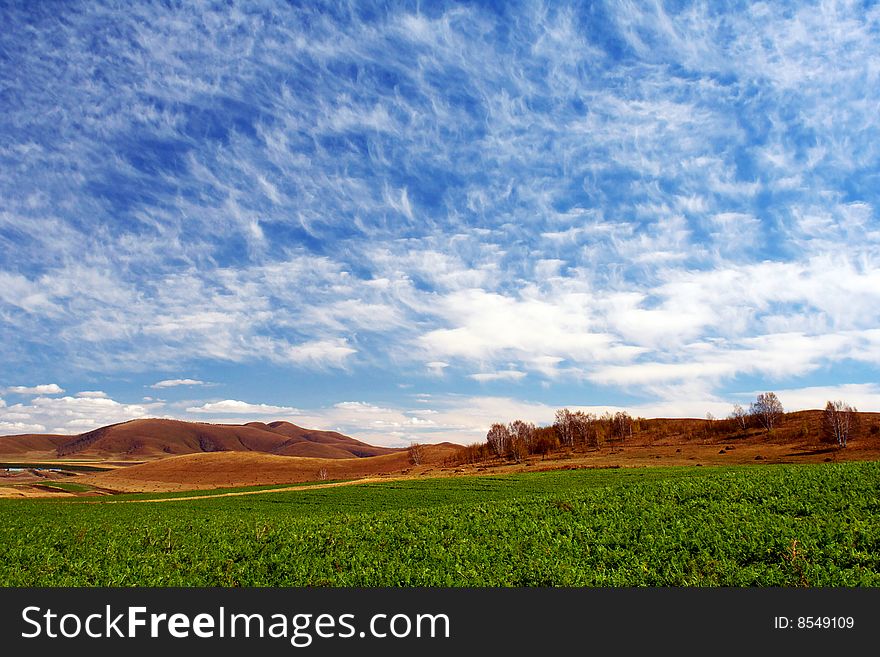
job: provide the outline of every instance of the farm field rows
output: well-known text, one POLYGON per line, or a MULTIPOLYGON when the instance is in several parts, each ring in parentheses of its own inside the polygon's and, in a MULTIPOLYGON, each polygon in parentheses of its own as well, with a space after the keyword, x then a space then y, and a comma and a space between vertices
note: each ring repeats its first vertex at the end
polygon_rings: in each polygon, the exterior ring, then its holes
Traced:
POLYGON ((806 465, 647 468, 555 471, 505 475, 396 481, 159 503, 105 503, 104 498, 53 500, 0 500, 0 584, 7 586, 870 586, 880 586, 880 462, 853 462, 806 465))

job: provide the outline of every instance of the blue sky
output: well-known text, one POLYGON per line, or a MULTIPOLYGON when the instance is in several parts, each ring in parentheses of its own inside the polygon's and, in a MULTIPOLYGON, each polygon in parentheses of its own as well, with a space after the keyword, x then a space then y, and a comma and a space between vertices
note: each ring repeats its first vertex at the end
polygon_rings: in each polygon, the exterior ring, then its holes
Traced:
POLYGON ((479 440, 493 420, 550 422, 554 408, 625 409, 642 416, 721 416, 773 389, 788 410, 823 406, 826 399, 843 399, 863 410, 880 411, 880 123, 880 7, 870 2, 620 2, 568 3, 186 3, 180 6, 21 2, 0 5, 0 433, 77 432, 133 417, 154 416, 227 422, 279 419, 340 430, 378 444, 479 440))

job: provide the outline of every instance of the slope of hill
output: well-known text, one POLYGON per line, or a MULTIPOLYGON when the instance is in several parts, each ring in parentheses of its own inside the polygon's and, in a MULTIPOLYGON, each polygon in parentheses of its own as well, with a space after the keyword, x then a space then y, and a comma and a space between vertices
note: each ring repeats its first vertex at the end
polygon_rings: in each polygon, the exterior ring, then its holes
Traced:
POLYGON ((40 434, 19 434, 21 435, 0 436, 0 455, 21 458, 45 457, 46 454, 55 455, 58 446, 71 439, 70 435, 40 434))
MULTIPOLYGON (((202 453, 176 456, 97 474, 82 475, 76 481, 118 491, 138 491, 142 492, 186 490, 294 483, 318 480, 322 469, 327 479, 338 480, 401 472, 413 468, 407 451, 397 451, 392 453, 371 457, 340 459, 308 458, 243 452, 202 453)), ((423 445, 422 463, 417 469, 424 470, 443 462, 459 450, 461 446, 448 443, 423 445)))
POLYGON ((288 422, 274 422, 270 424, 227 425, 190 422, 162 419, 140 419, 107 426, 75 436, 20 435, 0 437, 0 455, 52 458, 147 459, 194 453, 235 451, 334 459, 347 459, 395 453, 402 450, 372 446, 335 432, 304 429, 288 422))
MULTIPOLYGON (((841 448, 823 433, 824 414, 819 409, 784 413, 769 431, 748 417, 742 423, 736 419, 652 418, 631 418, 629 429, 622 436, 613 432, 608 420, 600 418, 584 439, 563 445, 553 426, 537 427, 531 453, 520 460, 545 467, 558 467, 559 463, 569 461, 572 467, 610 467, 660 465, 718 465, 736 463, 785 463, 880 459, 880 413, 860 412, 854 415, 847 447, 841 448)), ((512 466, 516 460, 511 452, 499 458, 486 442, 465 446, 453 460, 460 465, 486 466, 494 468, 512 466)))
POLYGON ((287 437, 288 441, 277 449, 272 452, 281 455, 316 456, 325 456, 329 458, 340 458, 340 456, 332 456, 332 450, 318 450, 317 446, 322 445, 346 452, 357 457, 374 456, 391 453, 399 450, 373 446, 336 432, 305 429, 289 422, 277 421, 268 424, 256 423, 250 423, 246 426, 260 425, 268 431, 287 437))

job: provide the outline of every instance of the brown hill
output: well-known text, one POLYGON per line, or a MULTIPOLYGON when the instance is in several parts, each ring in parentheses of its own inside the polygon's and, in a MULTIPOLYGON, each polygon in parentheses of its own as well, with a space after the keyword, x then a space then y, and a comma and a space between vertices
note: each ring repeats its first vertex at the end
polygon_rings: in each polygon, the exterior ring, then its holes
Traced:
MULTIPOLYGON (((592 430, 592 442, 583 441, 572 444, 562 444, 554 428, 550 426, 537 428, 531 454, 523 460, 552 467, 549 463, 569 461, 571 466, 588 467, 701 464, 707 465, 762 462, 767 463, 819 462, 845 460, 880 460, 880 413, 860 412, 856 414, 846 448, 840 448, 823 433, 823 410, 806 410, 784 413, 769 432, 752 418, 745 418, 743 424, 734 419, 656 418, 632 418, 631 429, 621 437, 613 432, 609 421, 600 419, 592 430)), ((460 465, 506 467, 514 462, 512 453, 498 458, 484 441, 464 447, 452 461, 460 465)))
POLYGON ((0 436, 0 455, 14 457, 21 459, 44 458, 47 454, 54 455, 59 446, 72 437, 68 435, 38 434, 19 434, 21 435, 0 436))
POLYGON ((332 456, 331 450, 325 450, 323 454, 316 446, 325 445, 358 457, 376 456, 391 453, 399 450, 373 446, 337 432, 305 429, 289 422, 283 421, 277 421, 267 424, 257 423, 251 423, 247 426, 261 425, 268 431, 285 436, 290 440, 273 452, 280 455, 291 455, 336 458, 347 458, 351 456, 332 456))
POLYGON ((347 450, 330 445, 319 444, 306 441, 290 443, 285 442, 282 449, 274 451, 273 454, 286 456, 295 456, 308 458, 339 459, 350 459, 358 456, 347 450))
POLYGON ((287 422, 274 422, 270 424, 227 425, 190 422, 162 419, 140 419, 104 427, 75 436, 54 436, 24 435, 0 437, 0 455, 54 458, 147 459, 194 453, 236 451, 335 459, 347 459, 395 453, 402 450, 372 446, 336 432, 309 430, 287 422))
MULTIPOLYGON (((746 443, 792 445, 827 447, 822 435, 823 410, 806 410, 784 413, 769 433, 752 418, 747 418, 744 428, 732 419, 669 419, 661 418, 647 419, 639 418, 634 426, 631 444, 692 443, 696 442, 715 443, 737 441, 746 443)), ((857 444, 873 443, 880 432, 880 413, 858 412, 850 440, 857 444)))
MULTIPOLYGON (((169 491, 293 483, 319 480, 322 469, 329 480, 350 479, 405 471, 413 468, 408 453, 403 450, 378 456, 358 458, 308 458, 244 452, 201 453, 170 457, 103 473, 80 476, 77 481, 117 491, 169 491)), ((459 450, 461 446, 448 443, 424 445, 421 470, 443 462, 459 450)))

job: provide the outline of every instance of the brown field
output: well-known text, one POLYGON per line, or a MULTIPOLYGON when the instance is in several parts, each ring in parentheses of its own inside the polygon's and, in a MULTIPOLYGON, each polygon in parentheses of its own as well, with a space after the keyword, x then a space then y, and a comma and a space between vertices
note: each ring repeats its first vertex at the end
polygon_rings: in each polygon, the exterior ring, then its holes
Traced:
MULTIPOLYGON (((130 492, 162 492, 294 483, 320 480, 319 471, 325 468, 327 480, 356 479, 380 475, 406 474, 414 469, 406 450, 390 454, 358 459, 331 459, 292 457, 242 452, 227 452, 178 456, 104 473, 88 474, 77 477, 77 481, 119 491, 130 492)), ((424 464, 415 468, 421 473, 434 470, 457 452, 460 447, 449 443, 425 446, 424 464)))
MULTIPOLYGON (((196 425, 196 432, 207 426, 214 437, 237 436, 239 449, 159 456, 147 450, 152 457, 137 464, 93 458, 96 465, 107 466, 106 472, 57 474, 41 471, 0 474, 0 496, 44 496, 91 495, 116 492, 164 492, 296 483, 320 480, 323 469, 327 480, 354 480, 430 476, 457 476, 554 469, 669 466, 756 465, 776 463, 809 463, 850 460, 880 460, 880 414, 860 414, 861 428, 845 450, 821 441, 819 410, 787 414, 771 434, 756 428, 741 430, 715 421, 666 419, 640 420, 637 432, 621 445, 604 445, 598 449, 559 449, 545 456, 532 455, 519 464, 505 459, 486 459, 473 463, 464 462, 461 446, 450 443, 423 446, 421 464, 414 465, 407 450, 371 447, 357 440, 329 432, 313 432, 285 423, 244 425, 196 425), (92 485, 99 490, 88 493, 49 492, 40 482, 53 479, 92 485), (250 430, 275 436, 267 443, 249 442, 250 430), (274 454, 245 446, 266 448, 284 446, 274 454)), ((190 423, 154 420, 122 425, 127 431, 116 431, 102 446, 121 444, 130 447, 133 429, 158 428, 160 433, 141 443, 149 446, 163 441, 185 446, 192 436, 190 423), (167 433, 180 428, 187 429, 180 436, 167 433)), ((57 436, 11 440, 17 449, 25 445, 57 445, 57 436)), ((22 454, 40 454, 33 451, 11 452, 4 460, 20 459, 22 454)), ((119 460, 120 453, 98 451, 119 460)), ((87 457, 89 449, 77 454, 79 458, 87 457)))

